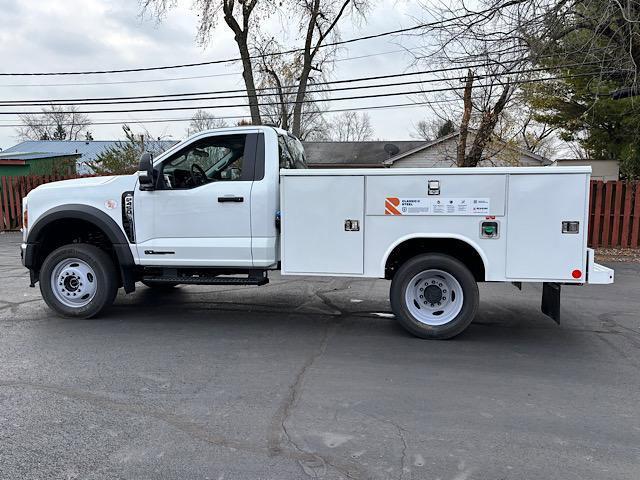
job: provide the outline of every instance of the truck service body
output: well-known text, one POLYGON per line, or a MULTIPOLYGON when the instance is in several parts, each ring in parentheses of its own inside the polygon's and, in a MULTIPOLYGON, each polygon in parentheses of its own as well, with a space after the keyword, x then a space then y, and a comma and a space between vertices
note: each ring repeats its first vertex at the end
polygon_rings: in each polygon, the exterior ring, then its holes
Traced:
POLYGON ((61 315, 84 318, 94 316, 112 302, 119 287, 130 293, 140 280, 150 288, 170 288, 178 284, 216 284, 261 285, 268 282, 268 271, 280 269, 283 275, 315 275, 391 279, 390 300, 397 319, 408 331, 425 338, 449 338, 461 332, 472 320, 478 305, 477 282, 543 283, 542 310, 558 321, 561 284, 613 283, 613 271, 594 262, 593 250, 587 248, 590 167, 546 167, 395 169, 305 169, 302 144, 283 130, 271 127, 233 127, 202 132, 178 144, 154 159, 144 154, 138 174, 69 180, 42 185, 30 192, 24 201, 23 263, 30 270, 32 287, 38 281, 46 303, 61 315))

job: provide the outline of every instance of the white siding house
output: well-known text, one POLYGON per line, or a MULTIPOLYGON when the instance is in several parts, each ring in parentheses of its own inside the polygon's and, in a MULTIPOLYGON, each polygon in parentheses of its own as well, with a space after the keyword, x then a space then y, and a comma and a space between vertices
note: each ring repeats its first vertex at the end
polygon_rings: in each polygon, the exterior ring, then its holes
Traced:
MULTIPOLYGON (((426 143, 406 152, 400 153, 383 162, 386 166, 394 168, 421 167, 431 168, 436 167, 456 167, 456 156, 459 133, 456 132, 431 142, 426 143)), ((552 164, 551 160, 516 146, 494 140, 486 147, 480 166, 543 166, 552 164)), ((467 144, 470 149, 475 134, 470 131, 467 144)))

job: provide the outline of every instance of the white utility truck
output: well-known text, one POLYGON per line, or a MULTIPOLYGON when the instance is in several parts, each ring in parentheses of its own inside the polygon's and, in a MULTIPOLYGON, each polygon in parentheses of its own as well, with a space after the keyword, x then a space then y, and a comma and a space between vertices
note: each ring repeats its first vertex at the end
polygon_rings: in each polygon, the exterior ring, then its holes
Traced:
POLYGON ((561 284, 613 283, 613 270, 594 263, 593 250, 587 248, 590 167, 398 169, 306 169, 302 143, 282 130, 270 127, 231 127, 203 132, 181 142, 155 159, 144 153, 136 175, 85 178, 45 184, 31 191, 24 200, 23 263, 30 271, 31 287, 39 280, 42 297, 53 310, 65 316, 85 318, 94 316, 112 303, 120 286, 128 293, 134 291, 136 282, 160 289, 182 284, 215 285, 265 285, 270 270, 280 270, 283 275, 343 276, 391 280, 390 301, 397 320, 410 332, 423 338, 449 338, 463 331, 475 317, 479 301, 478 282, 542 282, 542 311, 559 321, 561 284))

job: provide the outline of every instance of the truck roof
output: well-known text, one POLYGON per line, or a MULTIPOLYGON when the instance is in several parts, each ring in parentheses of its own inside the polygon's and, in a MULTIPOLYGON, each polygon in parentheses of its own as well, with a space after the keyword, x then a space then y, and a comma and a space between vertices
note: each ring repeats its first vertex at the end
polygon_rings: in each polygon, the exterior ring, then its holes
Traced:
POLYGON ((244 125, 240 126, 235 126, 223 127, 205 130, 199 132, 195 135, 200 135, 204 133, 215 132, 234 131, 243 130, 245 129, 254 131, 257 130, 262 131, 271 130, 275 130, 277 134, 287 135, 288 132, 278 127, 266 125, 244 125))

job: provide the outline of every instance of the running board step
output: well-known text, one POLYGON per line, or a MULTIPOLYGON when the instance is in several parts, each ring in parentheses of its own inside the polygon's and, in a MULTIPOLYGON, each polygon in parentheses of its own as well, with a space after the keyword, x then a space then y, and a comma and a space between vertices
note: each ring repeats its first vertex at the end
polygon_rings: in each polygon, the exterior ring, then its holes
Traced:
POLYGON ((184 284, 207 285, 249 285, 260 286, 269 283, 269 278, 265 276, 263 277, 246 278, 240 277, 223 277, 219 276, 215 277, 203 277, 167 276, 153 277, 155 276, 144 276, 142 280, 157 283, 175 283, 184 284))

